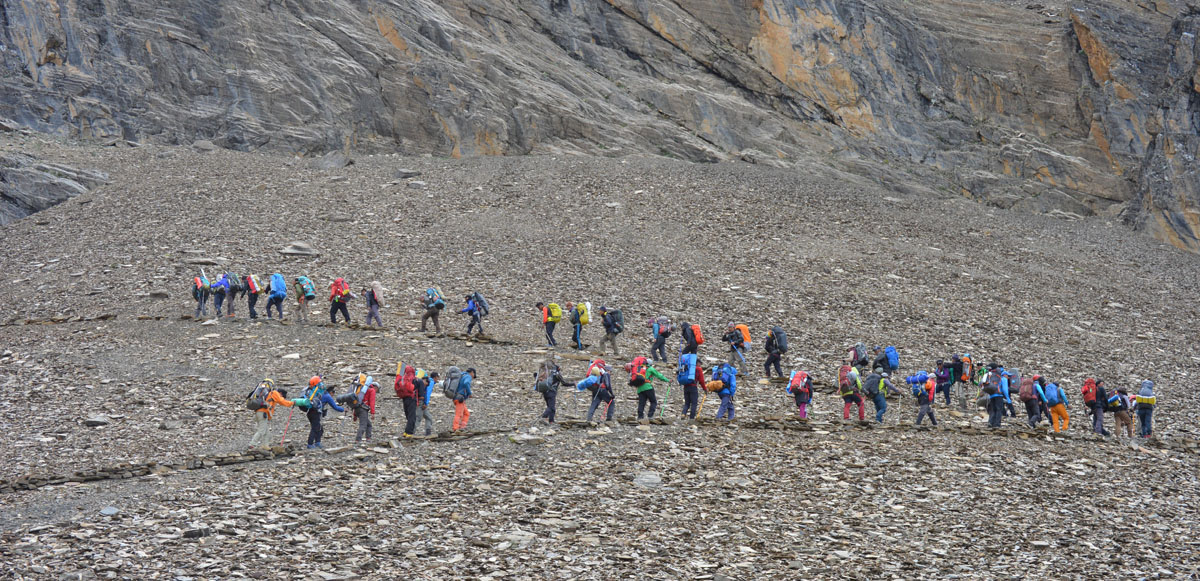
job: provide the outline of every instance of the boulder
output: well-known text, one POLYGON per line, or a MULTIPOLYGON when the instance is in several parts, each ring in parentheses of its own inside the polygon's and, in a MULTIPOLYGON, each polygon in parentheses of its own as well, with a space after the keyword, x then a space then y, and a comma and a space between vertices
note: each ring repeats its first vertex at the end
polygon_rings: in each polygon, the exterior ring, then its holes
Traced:
POLYGON ((309 244, 304 242, 292 242, 278 251, 279 253, 288 256, 316 257, 321 254, 309 244))

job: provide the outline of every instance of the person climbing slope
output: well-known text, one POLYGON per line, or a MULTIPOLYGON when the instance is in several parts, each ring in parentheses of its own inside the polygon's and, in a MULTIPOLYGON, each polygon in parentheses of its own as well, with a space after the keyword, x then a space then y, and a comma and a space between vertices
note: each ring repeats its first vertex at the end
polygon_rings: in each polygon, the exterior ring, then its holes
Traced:
POLYGON ((336 278, 330 286, 330 297, 329 295, 330 309, 329 313, 331 324, 335 324, 337 313, 341 313, 346 324, 350 323, 351 319, 347 307, 347 302, 355 297, 348 285, 343 278, 336 278))
POLYGON ((255 407, 256 430, 249 444, 250 450, 259 447, 269 447, 270 424, 276 405, 281 405, 285 407, 294 407, 293 403, 287 399, 287 390, 276 389, 273 380, 268 378, 263 380, 255 389, 251 391, 247 398, 248 407, 255 407))
POLYGON ((658 379, 665 382, 670 381, 648 363, 644 356, 635 357, 633 361, 625 366, 630 375, 629 385, 636 389, 638 397, 638 420, 645 418, 644 411, 647 403, 649 403, 649 417, 653 418, 658 405, 657 399, 652 381, 658 379))
POLYGON ((370 287, 364 290, 364 294, 368 311, 365 324, 371 325, 373 319, 376 325, 383 326, 380 314, 380 308, 384 306, 383 301, 383 289, 380 281, 372 281, 370 287))
POLYGON ((293 403, 307 410, 306 416, 310 424, 310 430, 307 443, 307 449, 321 449, 324 430, 322 423, 323 418, 327 411, 326 406, 340 412, 346 412, 327 391, 322 379, 319 375, 309 379, 309 387, 304 397, 294 400, 293 403))

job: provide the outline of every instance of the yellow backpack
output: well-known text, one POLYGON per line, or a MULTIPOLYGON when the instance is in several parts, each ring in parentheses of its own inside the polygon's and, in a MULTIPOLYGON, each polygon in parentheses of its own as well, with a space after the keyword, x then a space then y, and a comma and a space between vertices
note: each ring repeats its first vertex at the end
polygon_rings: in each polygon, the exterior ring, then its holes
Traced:
POLYGON ((579 320, 580 324, 585 325, 589 324, 590 321, 589 316, 590 307, 588 303, 581 303, 576 307, 579 312, 579 320))
POLYGON ((561 321, 562 315, 562 311, 561 306, 555 303, 551 303, 547 305, 548 311, 548 321, 557 323, 561 321))

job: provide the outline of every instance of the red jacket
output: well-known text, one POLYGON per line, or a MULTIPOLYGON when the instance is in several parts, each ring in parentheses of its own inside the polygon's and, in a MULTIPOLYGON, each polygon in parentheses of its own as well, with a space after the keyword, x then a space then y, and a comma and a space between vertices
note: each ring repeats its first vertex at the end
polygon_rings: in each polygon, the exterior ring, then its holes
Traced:
POLYGON ((375 408, 376 398, 376 391, 372 384, 365 393, 363 399, 363 405, 367 406, 370 414, 374 415, 376 412, 375 408))

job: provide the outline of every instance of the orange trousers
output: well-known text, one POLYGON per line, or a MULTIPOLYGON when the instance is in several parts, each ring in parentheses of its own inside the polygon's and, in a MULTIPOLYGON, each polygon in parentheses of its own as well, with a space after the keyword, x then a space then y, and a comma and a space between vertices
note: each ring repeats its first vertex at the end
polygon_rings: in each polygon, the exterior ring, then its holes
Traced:
POLYGON ((1069 423, 1069 415, 1065 406, 1061 403, 1051 407, 1050 411, 1055 432, 1064 431, 1068 429, 1069 423), (1059 426, 1061 422, 1061 431, 1059 426))
POLYGON ((452 430, 455 431, 466 428, 470 416, 470 412, 467 407, 466 403, 455 400, 454 404, 455 408, 455 414, 452 426, 452 430))

